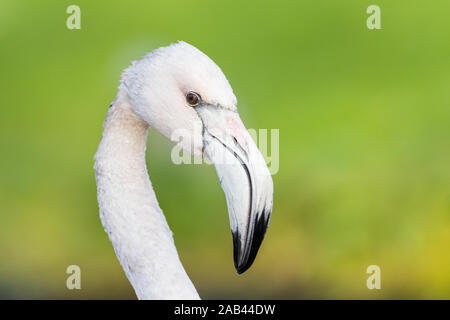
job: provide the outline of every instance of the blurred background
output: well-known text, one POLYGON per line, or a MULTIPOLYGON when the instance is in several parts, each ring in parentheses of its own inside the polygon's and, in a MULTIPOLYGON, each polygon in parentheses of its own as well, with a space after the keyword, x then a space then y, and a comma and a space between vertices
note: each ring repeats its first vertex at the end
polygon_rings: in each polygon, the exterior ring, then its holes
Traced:
POLYGON ((350 0, 260 1, 130 1, 122 2, 79 0, 64 1, 10 1, 0 1, 0 87, 1 93, 0 134, 0 298, 115 299, 135 299, 135 295, 119 264, 98 216, 93 160, 102 132, 102 124, 109 106, 115 96, 122 69, 152 50, 179 40, 187 41, 211 57, 223 69, 237 96, 242 119, 248 128, 280 129, 279 170, 273 177, 275 189, 273 216, 266 238, 251 270, 238 276, 233 266, 232 247, 226 204, 213 166, 205 165, 174 165, 170 159, 171 143, 154 130, 150 131, 147 155, 148 169, 161 206, 172 229, 181 259, 202 298, 364 299, 369 298, 450 298, 450 40, 450 1, 375 1, 381 8, 381 30, 368 30, 366 9, 373 1, 350 0), (81 7, 81 30, 66 29, 66 8, 73 3, 81 7), (81 290, 66 289, 66 268, 73 263, 81 267, 81 290), (366 289, 366 268, 373 263, 381 268, 381 290, 366 289))

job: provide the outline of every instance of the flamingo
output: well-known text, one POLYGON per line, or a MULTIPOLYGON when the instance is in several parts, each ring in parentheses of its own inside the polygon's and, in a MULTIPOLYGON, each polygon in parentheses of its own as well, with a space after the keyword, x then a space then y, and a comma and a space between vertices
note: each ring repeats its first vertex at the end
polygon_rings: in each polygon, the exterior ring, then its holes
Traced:
POLYGON ((116 96, 107 113, 102 138, 95 156, 95 173, 100 216, 102 224, 114 248, 115 253, 138 299, 200 299, 199 295, 183 267, 178 255, 170 228, 159 205, 148 174, 145 160, 147 135, 149 126, 154 128, 189 152, 213 163, 226 198, 233 241, 234 264, 238 274, 243 273, 252 265, 267 229, 271 215, 273 200, 273 182, 265 161, 242 122, 237 111, 237 100, 229 83, 222 71, 209 57, 190 44, 182 41, 154 50, 124 70, 116 96), (182 140, 176 133, 179 129, 189 133, 182 140))

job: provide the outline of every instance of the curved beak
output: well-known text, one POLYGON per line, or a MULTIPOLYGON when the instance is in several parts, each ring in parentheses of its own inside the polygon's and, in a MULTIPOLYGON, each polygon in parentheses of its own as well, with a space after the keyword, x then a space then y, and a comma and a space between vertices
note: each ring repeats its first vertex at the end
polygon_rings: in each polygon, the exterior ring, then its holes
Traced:
POLYGON ((237 112, 212 105, 199 105, 196 110, 203 123, 203 142, 204 154, 215 166, 221 185, 226 197, 231 229, 233 237, 234 257, 234 263, 238 274, 245 272, 253 263, 263 240, 270 220, 273 202, 273 182, 269 171, 263 157, 242 122, 237 112))

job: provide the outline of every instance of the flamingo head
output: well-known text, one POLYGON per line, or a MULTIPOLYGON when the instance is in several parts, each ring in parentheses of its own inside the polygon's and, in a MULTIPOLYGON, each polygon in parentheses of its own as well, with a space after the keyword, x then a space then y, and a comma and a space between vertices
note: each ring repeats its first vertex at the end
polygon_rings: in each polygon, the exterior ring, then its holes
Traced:
POLYGON ((226 197, 231 229, 233 237, 234 263, 238 273, 244 272, 252 265, 266 232, 271 215, 273 198, 273 183, 270 173, 260 152, 239 117, 236 98, 227 79, 219 67, 207 56, 196 48, 184 42, 179 42, 166 47, 162 47, 151 52, 142 59, 134 63, 123 72, 120 89, 125 91, 136 114, 164 135, 196 155, 210 160, 215 166, 221 185, 226 197))

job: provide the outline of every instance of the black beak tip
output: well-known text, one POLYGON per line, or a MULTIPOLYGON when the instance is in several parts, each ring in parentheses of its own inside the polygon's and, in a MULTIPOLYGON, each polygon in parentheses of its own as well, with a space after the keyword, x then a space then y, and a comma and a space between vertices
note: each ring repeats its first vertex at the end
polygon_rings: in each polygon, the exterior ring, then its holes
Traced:
POLYGON ((235 268, 238 274, 242 274, 250 268, 254 261, 264 238, 268 225, 269 219, 263 214, 256 216, 259 217, 255 220, 252 239, 249 241, 249 245, 242 251, 241 237, 239 232, 232 232, 233 238, 233 252, 234 262, 235 268))
POLYGON ((245 272, 250 266, 244 267, 245 266, 239 267, 240 266, 236 267, 237 274, 239 274, 239 275, 245 272))
POLYGON ((257 245, 253 240, 250 248, 250 252, 247 257, 247 258, 241 256, 240 242, 239 241, 239 246, 234 246, 234 262, 235 268, 238 274, 241 274, 248 270, 252 265, 256 257, 259 248, 261 244, 261 242, 260 241, 257 245))
POLYGON ((247 263, 239 265, 238 266, 235 262, 235 268, 237 272, 237 274, 241 274, 248 270, 253 263, 253 260, 251 263, 247 263))

